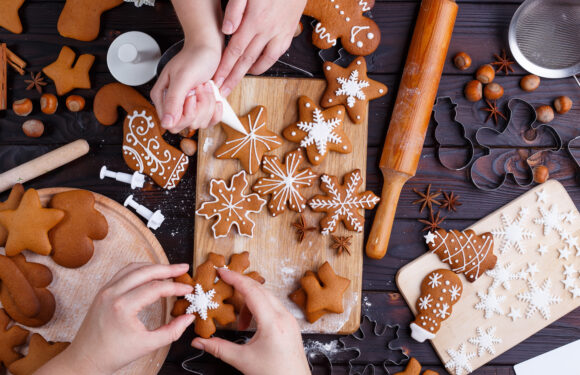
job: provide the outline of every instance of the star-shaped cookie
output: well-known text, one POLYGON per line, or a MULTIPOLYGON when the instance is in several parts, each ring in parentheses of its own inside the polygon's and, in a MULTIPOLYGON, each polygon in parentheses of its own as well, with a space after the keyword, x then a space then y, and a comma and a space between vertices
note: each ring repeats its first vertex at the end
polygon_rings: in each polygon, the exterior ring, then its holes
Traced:
POLYGON ((46 75, 54 81, 58 95, 61 96, 66 94, 74 89, 90 89, 91 87, 89 72, 95 60, 95 56, 88 54, 81 55, 75 63, 76 53, 68 47, 64 45, 56 61, 46 67, 42 70, 46 75))
POLYGON ((388 90, 387 86, 380 82, 368 78, 367 71, 366 61, 364 57, 357 57, 349 66, 345 68, 331 62, 324 63, 323 69, 328 85, 321 101, 321 107, 328 108, 340 104, 345 105, 346 110, 350 118, 355 124, 359 124, 363 122, 368 103, 369 101, 380 97, 386 95, 388 90))
POLYGON ((352 145, 342 128, 345 109, 342 105, 335 106, 323 111, 309 98, 305 96, 301 96, 298 101, 299 121, 290 125, 283 130, 283 136, 291 142, 299 143, 301 147, 306 148, 308 159, 314 165, 320 165, 329 151, 334 151, 345 154, 352 152, 352 145))
POLYGON ((30 189, 25 192, 19 205, 16 210, 8 210, 0 212, 0 224, 7 230, 8 234, 5 248, 7 256, 14 256, 19 254, 26 249, 42 255, 49 255, 52 249, 48 236, 48 231, 58 224, 64 216, 64 212, 57 209, 47 209, 42 207, 38 194, 35 189, 30 189))
POLYGON ((251 175, 257 173, 263 155, 267 152, 274 150, 282 145, 282 139, 277 135, 269 130, 266 125, 267 121, 267 112, 265 107, 261 106, 257 106, 246 115, 239 118, 248 134, 241 133, 222 123, 222 128, 226 134, 227 138, 223 145, 215 152, 215 157, 219 159, 238 159, 245 170, 251 175))
POLYGON ((311 274, 306 275, 299 281, 307 296, 306 307, 305 312, 312 313, 323 310, 335 313, 341 313, 344 311, 343 302, 343 295, 350 284, 350 280, 337 275, 327 261, 318 270, 317 277, 311 274))
POLYGON ((14 362, 9 367, 9 371, 14 375, 25 375, 32 374, 42 366, 65 350, 70 344, 69 342, 54 342, 56 343, 47 342, 40 334, 34 333, 31 337, 28 353, 25 357, 14 362))
POLYGON ((0 27, 4 28, 9 31, 13 33, 18 34, 22 33, 23 29, 18 12, 25 0, 0 0, 0 27))
MULTIPOLYGON (((13 187, 8 198, 5 202, 0 203, 0 211, 11 210, 15 210, 18 206, 24 194, 24 188, 22 184, 17 184, 13 186, 13 187)), ((7 234, 7 230, 0 224, 0 246, 4 246, 6 242, 7 234)))

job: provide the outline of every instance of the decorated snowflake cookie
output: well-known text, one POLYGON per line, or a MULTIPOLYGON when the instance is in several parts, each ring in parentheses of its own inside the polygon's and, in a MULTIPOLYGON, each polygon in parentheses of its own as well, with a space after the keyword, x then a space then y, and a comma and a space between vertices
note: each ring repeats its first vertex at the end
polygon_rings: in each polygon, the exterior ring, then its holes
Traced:
POLYGON ((361 171, 357 169, 345 175, 343 179, 345 184, 340 185, 337 177, 325 175, 321 176, 321 188, 327 195, 318 195, 312 198, 308 202, 310 208, 316 212, 326 212, 326 216, 320 221, 321 231, 324 236, 334 232, 337 228, 338 223, 342 221, 347 229, 352 231, 363 232, 364 216, 360 214, 359 210, 364 209, 372 209, 379 202, 380 198, 370 191, 359 193, 358 191, 363 183, 361 171))
POLYGON ((467 374, 473 371, 473 369, 470 363, 470 360, 476 357, 476 354, 471 352, 469 353, 466 352, 466 347, 465 343, 462 343, 457 351, 453 349, 448 349, 447 352, 450 357, 449 361, 445 363, 445 367, 449 370, 454 372, 455 375, 460 375, 467 374))
POLYGON ((562 230, 562 223, 565 219, 565 215, 559 212, 556 204, 553 204, 548 211, 543 207, 538 208, 541 215, 541 218, 535 218, 534 221, 535 224, 543 226, 543 234, 548 235, 554 230, 558 232, 562 230))
POLYGON ((486 271, 486 274, 494 279, 492 287, 497 287, 498 285, 502 285, 504 289, 509 290, 511 289, 510 281, 520 279, 521 277, 520 273, 514 273, 510 271, 511 264, 509 262, 504 265, 499 263, 491 270, 486 271))
POLYGON ((492 318, 494 314, 503 315, 504 313, 501 304, 506 298, 506 296, 500 296, 496 295, 494 287, 490 287, 487 293, 480 291, 477 292, 477 296, 480 298, 480 302, 475 305, 475 309, 484 311, 484 317, 487 319, 492 318))
POLYGON ((247 196, 245 192, 248 185, 247 176, 245 171, 241 171, 232 177, 229 187, 224 180, 212 179, 210 185, 210 194, 215 200, 203 203, 196 213, 208 219, 215 217, 217 218, 212 227, 214 237, 218 238, 226 236, 229 232, 232 226, 236 226, 239 234, 249 237, 253 237, 253 231, 255 224, 249 216, 250 213, 258 213, 267 202, 254 193, 247 196))
POLYGON ((492 355, 496 354, 495 346, 493 345, 502 343, 502 339, 495 336, 496 328, 497 327, 493 326, 484 331, 481 327, 477 327, 477 336, 469 339, 468 341, 472 344, 477 346, 478 354, 480 357, 486 352, 492 355))
POLYGON ((206 292, 200 284, 195 284, 194 293, 192 294, 188 294, 184 297, 190 304, 186 311, 186 314, 198 313, 202 320, 208 320, 208 310, 214 310, 219 308, 219 303, 215 302, 213 299, 215 295, 215 289, 212 289, 206 292))
POLYGON ((528 307, 526 311, 526 318, 532 317, 536 311, 539 311, 546 321, 550 319, 550 305, 561 303, 561 297, 551 294, 551 280, 547 277, 540 288, 533 279, 527 279, 528 291, 522 293, 518 293, 517 296, 518 300, 528 303, 528 307))
POLYGON ((506 252, 509 249, 513 248, 521 254, 525 254, 526 250, 524 246, 524 241, 535 237, 534 233, 526 229, 525 229, 523 221, 526 217, 528 213, 527 208, 521 208, 516 217, 510 220, 504 212, 501 215, 502 226, 491 231, 495 238, 501 239, 500 245, 499 247, 502 254, 506 252))

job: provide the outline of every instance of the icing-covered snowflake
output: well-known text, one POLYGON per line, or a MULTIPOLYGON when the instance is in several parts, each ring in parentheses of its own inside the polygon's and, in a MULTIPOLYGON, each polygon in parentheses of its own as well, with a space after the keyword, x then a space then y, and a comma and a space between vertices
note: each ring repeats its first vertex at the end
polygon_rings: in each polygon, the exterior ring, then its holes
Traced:
POLYGON ((451 296, 451 301, 455 301, 456 299, 460 298, 461 294, 461 287, 460 287, 457 285, 453 285, 449 290, 449 292, 451 296))
POLYGON ((426 294, 428 295, 422 296, 419 299, 419 305, 420 309, 425 310, 430 308, 433 301, 433 300, 430 294, 426 294))
MULTIPOLYGON (((528 275, 533 278, 535 274, 539 272, 538 268, 536 263, 529 263, 528 261, 527 266, 527 268, 526 269, 522 271, 522 274, 528 275)), ((525 278, 524 276, 523 278, 525 278)))
POLYGON ((573 264, 569 264, 571 265, 565 265, 563 266, 564 268, 563 274, 566 276, 574 277, 577 272, 578 272, 575 268, 573 264))
POLYGON ((307 135, 300 143, 300 147, 307 147, 311 145, 315 145, 317 150, 320 155, 325 155, 327 152, 327 144, 330 143, 338 144, 342 143, 341 136, 335 132, 335 129, 342 124, 342 120, 339 118, 335 118, 325 119, 320 108, 315 108, 313 114, 313 121, 302 121, 297 124, 297 127, 301 130, 307 133, 307 135))
POLYGON ((449 361, 445 363, 445 367, 449 370, 453 370, 456 375, 460 375, 467 374, 473 371, 470 360, 476 357, 476 353, 467 353, 465 343, 462 343, 457 351, 453 349, 448 349, 447 352, 450 357, 449 361))
POLYGON ((572 298, 575 298, 580 297, 580 287, 577 287, 577 286, 570 290, 571 295, 572 293, 572 298))
POLYGON ((567 247, 563 247, 563 248, 558 249, 559 255, 559 259, 563 259, 568 260, 568 259, 570 255, 570 251, 567 247))
POLYGON ((548 250, 547 245, 538 245, 538 247, 537 251, 540 255, 544 255, 548 250))
POLYGON ((498 296, 495 292, 494 287, 490 287, 487 293, 480 291, 477 292, 477 296, 481 299, 475 306, 475 310, 484 310, 484 317, 487 319, 491 318, 495 313, 499 315, 503 315, 504 313, 501 307, 501 302, 505 301, 506 296, 498 296))
POLYGON ((576 218, 577 217, 576 213, 572 210, 571 210, 566 213, 562 214, 562 217, 565 222, 569 224, 573 224, 572 223, 576 218))
POLYGON ((208 318, 207 311, 219 308, 219 303, 213 301, 216 291, 212 289, 206 292, 205 292, 200 284, 195 284, 194 294, 188 294, 184 297, 191 305, 187 307, 186 314, 198 313, 202 320, 207 320, 208 318))
POLYGON ((565 242, 567 246, 571 249, 575 249, 578 251, 577 252, 576 256, 580 256, 580 246, 578 243, 578 237, 575 237, 571 234, 565 230, 560 230, 559 233, 561 240, 565 242))
POLYGON ((528 307, 526 311, 526 318, 530 318, 538 310, 546 320, 550 319, 550 305, 556 304, 561 302, 561 297, 551 294, 551 281, 548 277, 544 282, 540 288, 532 278, 527 281, 528 287, 528 292, 518 293, 517 296, 518 300, 528 303, 528 307))
POLYGON ((497 238, 501 238, 500 251, 503 255, 507 249, 514 248, 521 254, 525 254, 526 250, 522 242, 527 239, 531 239, 535 237, 535 234, 524 228, 523 220, 524 220, 528 212, 526 208, 521 208, 519 212, 514 219, 510 220, 503 212, 501 216, 502 227, 492 230, 492 234, 497 238))
POLYGON ((575 286, 576 277, 567 276, 560 281, 564 284, 564 289, 567 290, 573 289, 575 286))
POLYGON ((449 312, 450 307, 447 303, 443 303, 439 309, 437 309, 436 317, 438 317, 443 320, 447 318, 451 313, 450 310, 449 312))
POLYGON ((551 234, 552 230, 559 231, 563 230, 561 224, 564 219, 564 215, 559 212, 556 204, 553 204, 548 211, 543 207, 539 207, 539 209, 541 216, 540 218, 535 218, 533 221, 535 224, 543 226, 543 234, 546 235, 551 234))
POLYGON ((539 203, 546 203, 547 193, 542 189, 543 190, 536 191, 537 201, 539 203))
POLYGON ((520 309, 512 307, 510 307, 510 313, 507 314, 508 317, 512 319, 512 322, 522 317, 520 309))
POLYGON ((435 274, 430 275, 428 284, 431 288, 435 288, 441 285, 441 281, 442 275, 438 273, 433 273, 435 274))
POLYGON ((498 285, 502 285, 504 289, 509 290, 511 289, 510 281, 520 279, 520 273, 513 273, 510 271, 511 265, 509 262, 503 265, 498 262, 495 267, 491 270, 486 271, 486 274, 494 279, 493 282, 492 287, 497 287, 498 285))
POLYGON ((496 328, 497 327, 493 326, 484 331, 481 327, 477 327, 477 336, 469 339, 468 341, 472 344, 477 346, 478 354, 481 357, 486 351, 490 354, 494 355, 496 352, 494 345, 502 343, 502 339, 495 336, 496 328))
POLYGON ((358 70, 353 70, 350 74, 349 78, 347 79, 343 77, 337 77, 337 81, 342 86, 335 92, 336 96, 347 96, 347 105, 352 108, 355 104, 356 100, 365 100, 365 94, 362 89, 369 87, 369 82, 363 80, 359 80, 359 74, 358 70))

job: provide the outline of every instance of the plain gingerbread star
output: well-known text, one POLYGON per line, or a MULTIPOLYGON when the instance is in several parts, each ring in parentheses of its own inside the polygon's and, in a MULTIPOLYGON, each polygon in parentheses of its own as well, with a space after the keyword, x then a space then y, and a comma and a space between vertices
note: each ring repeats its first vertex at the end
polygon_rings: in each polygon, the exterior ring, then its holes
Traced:
POLYGON ((46 363, 64 351, 70 344, 69 342, 47 342, 40 334, 34 333, 31 337, 28 353, 25 357, 14 362, 9 367, 9 371, 14 375, 27 375, 32 374, 46 363))
MULTIPOLYGON (((289 295, 290 300, 291 300, 303 310, 306 310, 307 297, 306 293, 303 288, 300 288, 295 291, 289 295)), ((315 322, 323 316, 331 312, 327 310, 324 309, 310 313, 303 311, 307 321, 311 324, 315 322)), ((312 277, 318 279, 315 273, 311 271, 306 271, 305 276, 312 277)))
POLYGON ((346 110, 351 120, 356 124, 362 124, 369 101, 386 95, 388 90, 387 86, 380 82, 368 78, 367 71, 366 61, 364 57, 357 57, 348 67, 344 68, 331 62, 324 63, 323 69, 328 85, 326 90, 321 100, 321 107, 328 108, 340 104, 345 105, 346 110))
POLYGON ((35 189, 29 189, 23 196, 21 202, 16 210, 8 210, 0 212, 0 224, 6 228, 8 233, 5 249, 8 256, 14 256, 19 254, 25 250, 29 250, 41 255, 49 255, 52 249, 48 236, 48 231, 58 224, 64 216, 64 212, 56 209, 47 209, 42 207, 38 194, 35 189))
MULTIPOLYGON (((0 211, 11 210, 15 210, 18 206, 24 194, 24 188, 22 184, 17 184, 13 186, 13 187, 8 198, 5 202, 0 202, 0 211)), ((7 232, 5 228, 0 224, 0 246, 4 246, 6 242, 7 236, 7 232)))
POLYGON ((24 345, 28 337, 29 332, 21 327, 14 324, 10 329, 8 326, 10 324, 11 320, 2 308, 0 311, 0 365, 8 366, 22 357, 14 348, 24 345))
POLYGON ((75 89, 90 89, 91 87, 89 72, 96 58, 93 55, 87 54, 80 55, 75 65, 75 60, 76 56, 75 52, 65 45, 61 51, 56 61, 46 67, 42 70, 46 75, 54 81, 58 95, 61 96, 75 89))
POLYGON ((303 277, 300 282, 307 296, 306 307, 305 312, 312 313, 322 310, 326 310, 331 312, 340 314, 344 311, 343 302, 343 295, 350 284, 350 280, 337 275, 327 261, 319 269, 317 274, 318 278, 311 274, 303 277))
POLYGON ((0 0, 0 26, 13 33, 18 34, 22 33, 23 29, 18 12, 25 0, 0 0))

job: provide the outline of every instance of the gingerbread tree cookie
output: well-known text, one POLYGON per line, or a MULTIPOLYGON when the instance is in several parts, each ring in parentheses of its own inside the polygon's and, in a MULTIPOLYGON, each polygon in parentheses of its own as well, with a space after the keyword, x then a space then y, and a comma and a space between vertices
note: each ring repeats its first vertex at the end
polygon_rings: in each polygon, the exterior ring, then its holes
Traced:
POLYGON ((305 96, 301 96, 298 101, 299 117, 299 121, 290 125, 284 129, 283 134, 285 138, 292 142, 299 143, 301 147, 306 149, 309 161, 314 165, 319 165, 324 159, 329 151, 334 151, 345 154, 352 152, 352 145, 342 128, 345 110, 343 106, 336 106, 323 111, 309 98, 305 96))
POLYGON ((363 232, 364 216, 360 214, 359 210, 364 209, 372 209, 379 202, 380 198, 370 191, 359 193, 358 191, 363 182, 361 171, 357 169, 345 175, 343 179, 343 185, 340 185, 337 177, 325 175, 321 176, 321 188, 327 195, 318 195, 310 199, 308 203, 312 210, 319 212, 326 212, 326 214, 320 222, 321 231, 323 235, 335 232, 338 224, 341 220, 347 229, 358 232, 363 232))
POLYGON ((362 123, 369 101, 380 97, 386 95, 388 87, 380 82, 369 79, 367 75, 367 69, 365 57, 357 57, 347 68, 343 68, 336 64, 329 62, 324 62, 323 69, 328 85, 321 101, 321 106, 327 108, 339 104, 345 105, 347 113, 352 121, 356 124, 362 123))
POLYGON ((27 340, 29 332, 19 326, 15 325, 9 328, 8 327, 11 321, 10 319, 4 310, 0 310, 0 369, 2 368, 2 364, 6 368, 11 364, 21 358, 21 356, 14 348, 24 345, 27 340))
POLYGON ((417 342, 423 342, 427 339, 433 339, 441 327, 442 322, 450 317, 453 305, 457 303, 461 297, 463 287, 462 283, 457 274, 452 271, 444 269, 439 269, 429 273, 423 280, 421 284, 421 294, 417 302, 416 306, 418 313, 414 322, 410 325, 411 331, 411 335, 417 342))
MULTIPOLYGON (((22 184, 17 184, 13 186, 13 187, 8 198, 5 202, 0 203, 0 211, 12 210, 16 210, 24 194, 24 188, 22 184)), ((6 229, 0 224, 0 247, 5 245, 8 233, 6 229)))
POLYGON ((216 221, 212 227, 214 238, 218 238, 226 236, 229 232, 232 226, 236 226, 239 234, 248 237, 253 237, 253 231, 255 224, 249 216, 250 213, 259 213, 267 202, 254 193, 247 195, 245 192, 248 186, 247 176, 245 171, 241 171, 232 177, 229 187, 224 180, 213 179, 210 183, 210 194, 215 200, 203 203, 196 213, 208 219, 216 217, 216 221))
POLYGON ((318 20, 312 36, 313 43, 317 48, 326 49, 336 45, 340 37, 342 45, 346 51, 353 55, 360 56, 365 56, 370 54, 376 50, 380 43, 380 29, 374 21, 367 17, 363 16, 363 13, 369 11, 371 8, 369 0, 308 0, 308 1, 303 13, 318 20))
POLYGON ((226 134, 227 138, 223 145, 215 151, 215 157, 219 159, 238 159, 245 170, 251 175, 256 173, 259 169, 260 162, 264 154, 281 146, 283 140, 274 133, 269 130, 266 125, 267 119, 267 115, 266 108, 262 106, 257 106, 245 116, 239 117, 240 120, 248 134, 241 133, 226 125, 222 125, 222 128, 226 134))
POLYGON ((22 33, 23 29, 21 21, 18 13, 20 8, 26 0, 0 0, 0 27, 5 29, 13 33, 18 34, 22 33))
POLYGON ((305 207, 305 199, 301 194, 299 189, 311 186, 316 176, 309 167, 300 171, 299 169, 304 157, 301 149, 297 149, 286 154, 284 164, 281 163, 278 157, 274 156, 264 156, 262 163, 262 170, 270 176, 258 179, 252 189, 263 197, 271 195, 270 202, 268 206, 270 212, 274 217, 284 212, 287 204, 293 210, 297 212, 302 212, 305 207))
POLYGON ((455 230, 447 231, 443 229, 439 229, 433 232, 430 232, 425 236, 426 242, 431 252, 437 254, 441 261, 449 265, 454 272, 464 274, 468 281, 473 282, 478 279, 481 275, 495 267, 498 258, 493 254, 494 244, 493 236, 490 232, 478 235, 472 230, 467 230, 462 232, 455 230))
POLYGON ((65 45, 61 51, 56 61, 45 67, 42 71, 50 78, 54 81, 58 95, 61 96, 66 94, 74 89, 90 89, 91 87, 89 72, 95 60, 95 56, 88 54, 81 55, 75 63, 76 56, 75 52, 65 45))
POLYGON ((31 337, 28 353, 25 357, 16 361, 9 366, 9 371, 14 375, 27 375, 32 374, 49 361, 65 350, 70 344, 69 342, 58 342, 54 343, 46 341, 40 334, 34 333, 31 337))

